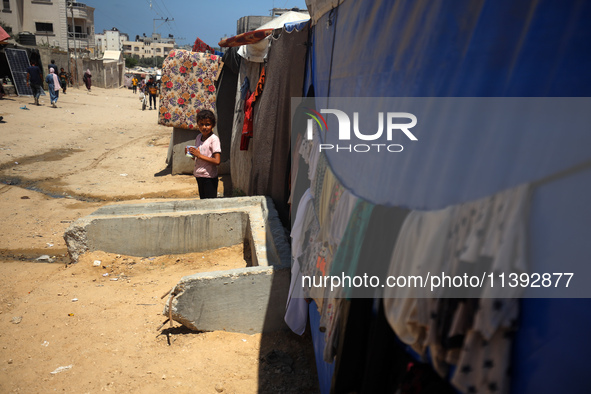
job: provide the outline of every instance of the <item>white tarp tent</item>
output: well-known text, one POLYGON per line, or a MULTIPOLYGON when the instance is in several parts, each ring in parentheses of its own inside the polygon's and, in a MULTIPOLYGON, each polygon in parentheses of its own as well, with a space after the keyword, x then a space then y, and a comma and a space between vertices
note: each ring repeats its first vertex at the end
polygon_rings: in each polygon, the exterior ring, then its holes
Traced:
MULTIPOLYGON (((254 44, 244 45, 239 48, 237 53, 242 57, 252 62, 262 63, 266 56, 270 37, 268 37, 254 44)), ((293 11, 289 11, 261 26, 256 30, 261 30, 273 28, 282 28, 287 23, 299 21, 309 20, 310 16, 306 13, 297 12, 293 11)))

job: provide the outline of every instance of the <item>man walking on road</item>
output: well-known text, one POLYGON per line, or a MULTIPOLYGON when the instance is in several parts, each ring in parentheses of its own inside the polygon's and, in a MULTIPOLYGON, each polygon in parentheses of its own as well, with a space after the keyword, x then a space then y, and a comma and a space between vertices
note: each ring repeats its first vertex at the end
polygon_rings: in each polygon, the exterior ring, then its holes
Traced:
POLYGON ((43 80, 42 81, 41 71, 37 65, 37 64, 34 60, 26 70, 27 72, 27 86, 30 86, 33 92, 34 99, 35 101, 35 105, 39 106, 39 98, 41 93, 43 80))
POLYGON ((158 85, 155 79, 155 77, 151 77, 149 82, 146 85, 147 88, 149 93, 149 98, 150 110, 155 109, 157 109, 156 104, 156 98, 158 94, 158 85), (154 104, 152 108, 152 100, 154 104))

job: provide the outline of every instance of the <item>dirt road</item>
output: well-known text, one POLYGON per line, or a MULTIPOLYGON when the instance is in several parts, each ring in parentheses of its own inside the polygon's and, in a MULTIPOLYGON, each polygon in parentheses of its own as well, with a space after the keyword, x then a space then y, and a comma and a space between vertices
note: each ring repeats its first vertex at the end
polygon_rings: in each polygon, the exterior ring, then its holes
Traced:
POLYGON ((0 125, 0 312, 0 392, 20 392, 33 393, 54 391, 80 393, 106 391, 120 392, 241 393, 268 392, 318 392, 309 336, 300 337, 289 332, 266 335, 250 335, 222 332, 195 333, 180 327, 158 329, 164 320, 162 295, 183 276, 234 262, 240 254, 231 248, 194 255, 170 256, 149 259, 98 253, 85 256, 79 264, 67 266, 66 249, 62 234, 71 222, 106 204, 145 199, 195 198, 198 191, 193 176, 168 174, 165 161, 171 129, 157 125, 157 111, 142 111, 139 99, 128 89, 110 90, 95 88, 89 93, 82 89, 70 88, 66 95, 61 94, 57 109, 50 108, 48 96, 43 98, 39 108, 28 97, 10 97, 0 100, 0 114, 5 119, 0 125), (99 267, 92 266, 95 260, 102 261, 99 267))

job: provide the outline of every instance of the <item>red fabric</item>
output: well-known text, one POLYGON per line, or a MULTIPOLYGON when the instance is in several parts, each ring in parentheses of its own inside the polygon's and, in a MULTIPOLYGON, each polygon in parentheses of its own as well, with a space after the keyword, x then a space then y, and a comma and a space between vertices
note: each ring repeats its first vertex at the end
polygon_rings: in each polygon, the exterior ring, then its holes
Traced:
POLYGON ((4 41, 6 39, 10 38, 10 35, 6 33, 6 32, 1 26, 0 29, 0 41, 4 41))
POLYGON ((254 103, 262 93, 265 81, 265 68, 263 65, 261 72, 256 88, 254 92, 254 97, 255 95, 253 102, 254 103))
POLYGON ((221 40, 218 44, 221 47, 232 47, 251 44, 258 42, 265 38, 272 33, 274 29, 271 28, 269 29, 256 30, 248 32, 235 36, 221 40))
POLYGON ((204 53, 208 51, 213 54, 215 53, 214 49, 212 48, 201 40, 202 39, 196 38, 195 42, 192 49, 192 52, 200 52, 204 53))
POLYGON ((250 138, 254 137, 253 136, 254 105, 258 97, 262 94, 265 81, 265 68, 263 67, 254 93, 249 92, 245 101, 245 117, 241 137, 240 150, 248 150, 250 138))
POLYGON ((240 150, 248 150, 250 138, 252 137, 253 133, 253 122, 254 118, 253 103, 256 96, 248 91, 247 97, 244 108, 245 114, 242 132, 241 135, 240 150))

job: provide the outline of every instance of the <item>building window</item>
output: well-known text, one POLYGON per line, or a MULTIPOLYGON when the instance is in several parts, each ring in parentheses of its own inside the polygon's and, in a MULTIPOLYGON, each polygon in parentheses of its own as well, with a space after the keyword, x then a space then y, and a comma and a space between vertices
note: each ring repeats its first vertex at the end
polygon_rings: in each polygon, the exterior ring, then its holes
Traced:
POLYGON ((53 24, 51 23, 35 22, 36 32, 49 33, 53 33, 53 24))
POLYGON ((3 11, 8 11, 6 12, 10 11, 10 0, 3 0, 3 11))

